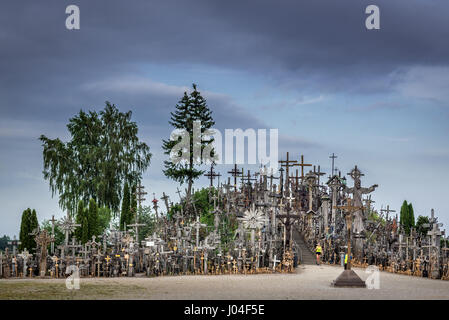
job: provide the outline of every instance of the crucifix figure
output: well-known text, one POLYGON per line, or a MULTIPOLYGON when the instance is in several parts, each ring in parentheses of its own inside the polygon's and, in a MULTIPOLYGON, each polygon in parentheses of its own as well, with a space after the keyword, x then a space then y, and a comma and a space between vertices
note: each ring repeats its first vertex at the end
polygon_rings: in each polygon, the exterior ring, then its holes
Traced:
POLYGON ((352 199, 348 198, 345 205, 337 207, 346 213, 345 218, 346 218, 347 232, 347 258, 348 256, 347 264, 347 268, 333 283, 334 286, 341 287, 366 287, 365 283, 351 268, 351 241, 352 231, 351 233, 352 225, 352 217, 354 213, 364 208, 359 206, 352 204, 352 199))
POLYGON ((44 230, 35 236, 35 241, 38 246, 40 249, 40 277, 44 277, 46 273, 47 252, 47 247, 50 243, 54 241, 54 237, 50 236, 46 230, 44 230))
MULTIPOLYGON (((361 187, 361 182, 360 178, 365 175, 358 169, 356 165, 355 168, 347 175, 350 175, 354 181, 354 187, 349 188, 344 184, 344 191, 353 195, 354 206, 357 207, 363 208, 362 197, 363 194, 368 194, 374 191, 378 186, 377 184, 373 185, 369 188, 365 188, 361 187)), ((358 209, 354 214, 354 233, 361 234, 364 229, 364 224, 363 220, 364 218, 363 213, 363 209, 358 209)))

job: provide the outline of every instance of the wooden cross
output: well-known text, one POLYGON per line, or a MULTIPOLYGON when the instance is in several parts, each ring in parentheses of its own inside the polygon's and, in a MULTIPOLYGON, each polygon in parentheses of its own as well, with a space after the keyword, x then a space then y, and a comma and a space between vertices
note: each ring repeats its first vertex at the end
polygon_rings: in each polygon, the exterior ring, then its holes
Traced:
POLYGON ((208 179, 210 180, 210 187, 213 187, 213 181, 215 178, 216 177, 220 177, 221 175, 219 172, 217 175, 217 173, 213 171, 213 168, 214 164, 211 164, 210 171, 207 173, 203 175, 209 178, 208 179))
POLYGON ((255 181, 258 179, 254 178, 251 178, 251 174, 249 169, 248 172, 245 178, 245 181, 246 179, 248 185, 252 184, 251 183, 251 181, 255 181))
POLYGON ((386 209, 381 208, 380 212, 381 210, 381 214, 382 213, 386 212, 386 220, 388 220, 389 214, 389 213, 396 212, 396 210, 391 210, 388 204, 386 208, 386 209))
MULTIPOLYGON (((286 214, 278 214, 277 217, 283 219, 281 218, 285 218, 285 221, 281 220, 285 227, 285 244, 286 248, 290 248, 290 235, 291 225, 294 223, 290 220, 292 219, 293 220, 300 219, 300 215, 294 214, 296 215, 291 215, 290 212, 291 208, 289 204, 286 207, 286 214)), ((279 205, 279 207, 283 208, 284 206, 282 203, 282 199, 279 205)))
POLYGON ((143 191, 145 187, 141 185, 141 181, 139 181, 137 187, 136 185, 136 189, 135 193, 138 203, 139 208, 141 207, 141 203, 146 200, 144 197, 147 193, 148 192, 143 191))
POLYGON ((333 153, 329 158, 333 159, 332 160, 332 168, 331 175, 334 175, 334 160, 338 157, 333 153))
POLYGON ((200 223, 199 218, 199 216, 197 216, 196 219, 196 221, 191 224, 191 228, 192 227, 196 229, 196 247, 200 246, 199 245, 199 231, 201 227, 207 227, 207 225, 205 224, 200 223))
POLYGON ((233 170, 227 172, 227 173, 232 175, 234 178, 234 187, 236 191, 237 189, 237 178, 240 177, 240 172, 237 166, 237 164, 235 164, 233 170))
POLYGON ((177 186, 177 191, 176 192, 178 195, 180 199, 181 202, 182 200, 181 191, 180 191, 178 187, 177 186))
POLYGON ((278 161, 281 165, 281 167, 285 167, 286 169, 286 173, 287 189, 288 187, 290 175, 289 177, 289 168, 294 166, 298 166, 299 165, 297 160, 289 160, 289 152, 287 152, 286 156, 286 160, 282 160, 278 161))
POLYGON ((301 162, 297 165, 301 167, 301 179, 305 178, 304 177, 304 167, 311 166, 312 166, 312 164, 308 164, 304 163, 304 157, 305 156, 301 155, 301 162))
POLYGON ((318 180, 318 185, 320 185, 320 176, 325 175, 325 173, 323 172, 321 172, 320 167, 320 165, 318 165, 318 169, 316 172, 316 168, 317 167, 313 166, 313 172, 316 176, 317 174, 318 180))
POLYGON ((136 221, 136 223, 128 225, 128 227, 134 228, 134 230, 136 238, 136 242, 138 243, 138 241, 139 235, 138 230, 140 226, 145 226, 145 224, 137 223, 136 221))
POLYGON ((168 213, 170 209, 168 202, 169 196, 164 193, 166 192, 163 192, 163 196, 161 198, 162 201, 163 199, 167 210, 168 213))

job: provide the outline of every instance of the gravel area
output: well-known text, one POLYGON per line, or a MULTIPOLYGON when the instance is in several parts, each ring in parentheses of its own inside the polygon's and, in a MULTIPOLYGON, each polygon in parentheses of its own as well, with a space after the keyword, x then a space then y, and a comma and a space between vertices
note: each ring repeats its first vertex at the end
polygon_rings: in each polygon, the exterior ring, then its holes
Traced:
MULTIPOLYGON (((81 278, 80 290, 66 290, 64 279, 16 279, 0 280, 0 299, 188 299, 250 299, 347 299, 449 299, 449 281, 433 280, 402 275, 380 272, 380 289, 340 288, 331 287, 331 283, 343 270, 339 267, 323 265, 324 266, 306 265, 298 268, 295 274, 228 275, 214 276, 170 276, 154 278, 81 278)), ((364 281, 370 275, 363 269, 354 269, 364 281)))

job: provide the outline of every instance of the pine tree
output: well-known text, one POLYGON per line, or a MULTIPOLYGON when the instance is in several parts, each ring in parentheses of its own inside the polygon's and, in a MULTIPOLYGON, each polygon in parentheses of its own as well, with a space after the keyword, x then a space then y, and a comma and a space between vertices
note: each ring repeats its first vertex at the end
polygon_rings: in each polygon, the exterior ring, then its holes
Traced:
MULTIPOLYGON (((188 182, 187 195, 188 199, 191 195, 193 181, 199 178, 205 172, 194 167, 197 164, 203 164, 203 156, 199 163, 196 162, 200 159, 194 159, 194 143, 193 130, 193 125, 196 121, 200 121, 201 125, 201 133, 204 134, 206 130, 210 129, 215 123, 212 118, 212 113, 208 107, 205 100, 197 89, 196 84, 193 84, 193 91, 188 95, 186 91, 183 96, 176 106, 175 112, 171 112, 171 117, 169 124, 176 129, 186 130, 189 135, 189 157, 188 161, 175 163, 171 161, 164 161, 165 170, 163 170, 165 176, 182 184, 188 182)), ((181 141, 181 137, 179 140, 163 140, 163 148, 165 154, 170 155, 173 148, 181 141)), ((195 148, 200 148, 201 152, 214 141, 212 139, 204 140, 202 138, 199 140, 200 146, 195 146, 195 148)))
POLYGON ((19 250, 21 251, 25 249, 29 249, 29 232, 30 234, 29 227, 29 221, 30 223, 29 215, 31 214, 31 210, 29 208, 25 210, 24 210, 22 214, 20 232, 19 236, 19 240, 21 243, 19 246, 19 250))
POLYGON ((89 203, 87 220, 88 218, 88 235, 89 239, 91 239, 93 235, 98 236, 98 228, 99 230, 98 222, 99 224, 98 217, 98 208, 96 203, 94 199, 90 199, 89 203))
POLYGON ((412 204, 413 203, 409 203, 408 216, 409 214, 408 221, 408 233, 406 234, 409 234, 410 230, 410 228, 415 227, 415 223, 414 210, 412 204))
POLYGON ((407 224, 409 223, 407 221, 408 217, 408 212, 409 208, 408 204, 406 200, 405 199, 401 207, 400 212, 400 225, 405 229, 407 224))
MULTIPOLYGON (((82 244, 84 244, 89 241, 90 237, 89 236, 88 219, 86 215, 84 214, 83 213, 81 232, 81 237, 80 239, 82 244)), ((82 211, 86 212, 87 210, 85 209, 82 211)))
MULTIPOLYGON (((30 216, 29 227, 30 233, 37 229, 39 227, 39 223, 37 217, 37 215, 35 209, 33 209, 30 216)), ((37 245, 35 241, 34 236, 30 235, 29 236, 29 245, 30 247, 28 249, 30 253, 35 253, 37 245)))
POLYGON ((123 196, 121 212, 120 221, 120 231, 124 231, 125 228, 125 224, 130 224, 128 223, 128 219, 130 208, 130 193, 129 186, 127 182, 125 182, 123 192, 123 196))

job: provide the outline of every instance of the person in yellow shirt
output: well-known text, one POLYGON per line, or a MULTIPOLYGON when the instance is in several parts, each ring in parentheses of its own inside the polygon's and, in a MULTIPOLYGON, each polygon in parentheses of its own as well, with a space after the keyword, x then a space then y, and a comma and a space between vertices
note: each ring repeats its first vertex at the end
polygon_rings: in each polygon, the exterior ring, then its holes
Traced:
POLYGON ((321 248, 319 241, 315 249, 316 255, 316 260, 317 258, 316 264, 319 265, 320 265, 320 257, 322 253, 322 246, 321 248))

